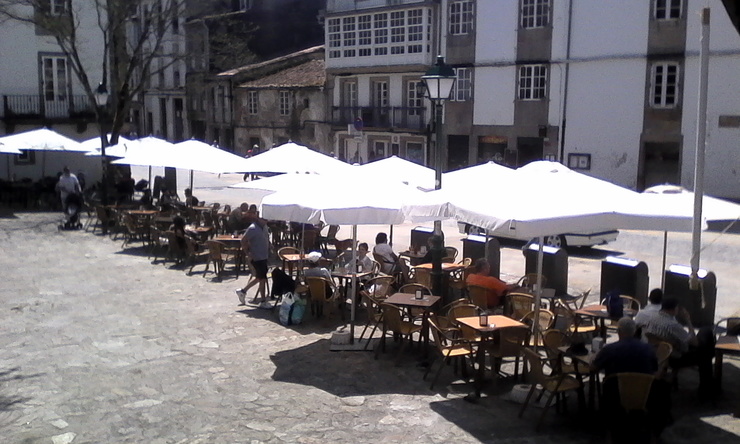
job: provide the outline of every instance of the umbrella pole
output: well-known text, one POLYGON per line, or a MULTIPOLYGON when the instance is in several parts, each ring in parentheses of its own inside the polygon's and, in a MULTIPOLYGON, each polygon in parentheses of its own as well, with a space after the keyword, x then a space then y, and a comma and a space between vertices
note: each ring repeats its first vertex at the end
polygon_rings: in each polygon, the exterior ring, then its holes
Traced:
POLYGON ((192 193, 193 191, 193 186, 194 172, 191 168, 190 173, 190 189, 192 193))
POLYGON ((357 286, 357 248, 355 247, 357 238, 357 225, 353 225, 352 234, 353 234, 352 263, 351 271, 352 269, 351 290, 351 304, 350 327, 350 344, 354 344, 354 336, 356 308, 357 286))
POLYGON ((535 303, 534 310, 535 312, 533 326, 533 332, 534 342, 533 344, 535 352, 537 351, 539 328, 539 319, 541 298, 542 286, 542 278, 544 254, 543 247, 543 238, 541 235, 538 239, 538 245, 537 278, 537 288, 535 292, 535 303))
POLYGON ((45 151, 42 151, 42 178, 45 177, 45 160, 46 156, 45 151))
POLYGON ((151 164, 148 168, 148 174, 149 186, 152 187, 153 187, 152 180, 152 169, 151 164))
POLYGON ((666 266, 667 246, 667 242, 668 236, 667 231, 664 231, 663 246, 662 266, 661 271, 661 289, 665 291, 665 276, 666 266))
POLYGON ((390 225, 389 229, 390 235, 389 246, 393 247, 393 225, 390 225))

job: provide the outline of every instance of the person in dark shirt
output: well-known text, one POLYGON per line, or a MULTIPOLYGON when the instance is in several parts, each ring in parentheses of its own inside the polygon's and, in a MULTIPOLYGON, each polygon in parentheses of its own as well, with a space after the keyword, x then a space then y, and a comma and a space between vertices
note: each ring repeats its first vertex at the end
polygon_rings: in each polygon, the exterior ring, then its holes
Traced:
POLYGON ((628 317, 624 317, 618 321, 617 331, 619 338, 617 342, 604 346, 594 359, 592 365, 593 371, 604 370, 606 376, 617 373, 630 372, 653 374, 658 370, 657 357, 653 348, 648 344, 641 341, 635 337, 636 327, 634 320, 628 317))

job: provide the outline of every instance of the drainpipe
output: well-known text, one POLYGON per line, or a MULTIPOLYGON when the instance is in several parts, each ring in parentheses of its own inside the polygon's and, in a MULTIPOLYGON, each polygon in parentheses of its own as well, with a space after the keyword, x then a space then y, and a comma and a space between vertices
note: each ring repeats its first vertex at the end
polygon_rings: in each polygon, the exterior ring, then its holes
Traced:
POLYGON ((569 74, 571 51, 572 21, 572 17, 573 7, 572 0, 570 0, 568 8, 568 22, 567 29, 566 52, 563 97, 563 104, 561 117, 560 138, 560 152, 559 157, 561 163, 565 164, 564 153, 565 155, 565 138, 567 110, 568 94, 569 74))

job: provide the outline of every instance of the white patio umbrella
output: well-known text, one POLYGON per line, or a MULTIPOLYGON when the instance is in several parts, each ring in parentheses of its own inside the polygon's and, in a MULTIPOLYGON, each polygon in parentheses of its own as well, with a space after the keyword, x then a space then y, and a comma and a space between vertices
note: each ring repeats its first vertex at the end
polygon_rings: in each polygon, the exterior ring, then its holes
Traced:
MULTIPOLYGON (((253 202, 259 206, 264 197, 279 191, 288 191, 298 189, 306 185, 308 181, 314 180, 321 181, 321 176, 314 174, 306 174, 288 173, 230 185, 228 188, 241 189, 240 195, 246 202, 253 202), (305 176, 313 176, 308 178, 305 176)), ((321 184, 323 187, 324 183, 322 180, 321 184)))
POLYGON ((216 174, 227 173, 244 173, 248 171, 247 159, 243 157, 194 139, 174 144, 174 147, 177 151, 176 159, 172 159, 172 166, 179 168, 208 172, 216 174))
POLYGON ((0 137, 0 141, 5 147, 5 149, 27 150, 42 151, 42 176, 45 175, 46 151, 63 152, 85 152, 78 142, 60 134, 47 128, 37 129, 0 137))
POLYGON ((324 174, 336 172, 342 169, 351 168, 351 165, 306 147, 291 142, 274 148, 247 159, 245 164, 248 169, 242 172, 249 173, 313 173, 324 174))
MULTIPOLYGON (((652 210, 664 212, 673 211, 693 211, 694 203, 694 193, 682 187, 675 185, 665 184, 648 188, 642 194, 646 202, 646 206, 652 210)), ((712 223, 724 226, 724 232, 740 219, 740 205, 724 200, 704 195, 702 199, 702 217, 708 224, 712 223)), ((666 270, 666 262, 668 235, 668 231, 664 231, 664 238, 662 264, 662 269, 666 270)), ((665 273, 661 277, 661 288, 664 288, 665 273)))
MULTIPOLYGON (((420 197, 423 192, 399 182, 388 181, 370 189, 364 187, 342 186, 345 176, 305 175, 296 175, 296 179, 301 179, 306 182, 306 186, 288 191, 280 191, 265 197, 262 201, 261 212, 264 218, 316 224, 321 221, 330 225, 353 225, 353 246, 357 241, 357 225, 374 224, 400 224, 405 220, 404 204, 420 197)), ((352 302, 350 322, 350 338, 354 341, 356 278, 352 280, 352 302)), ((356 275, 356 248, 353 247, 352 273, 356 275)), ((358 180, 355 178, 346 180, 358 180)))
MULTIPOLYGON (((599 231, 617 229, 668 229, 672 231, 691 231, 692 212, 673 211, 668 215, 648 206, 640 194, 592 177, 574 172, 561 165, 550 162, 537 163, 500 177, 494 175, 485 183, 472 183, 467 193, 452 192, 444 186, 441 190, 429 193, 426 201, 422 201, 418 212, 412 205, 406 209, 412 215, 419 212, 426 216, 433 212, 436 200, 438 214, 485 228, 493 234, 497 231, 515 229, 520 236, 539 238, 538 275, 542 274, 543 249, 543 237, 573 231, 599 231)), ((535 307, 539 307, 541 282, 538 282, 535 307)))
POLYGON ((426 189, 434 189, 435 171, 432 169, 416 163, 393 155, 392 156, 354 167, 361 170, 369 175, 379 178, 391 177, 412 186, 417 186, 426 189))
POLYGON ((33 130, 24 132, 0 137, 0 143, 2 143, 8 148, 22 150, 53 151, 68 151, 83 152, 87 150, 80 146, 79 142, 69 138, 47 128, 33 130))
POLYGON ((23 153, 19 150, 15 148, 8 146, 7 147, 4 143, 0 142, 0 153, 9 154, 21 154, 23 153))
MULTIPOLYGON (((86 140, 79 143, 87 152, 86 156, 101 156, 101 142, 100 135, 86 140)), ((106 146, 106 156, 121 157, 125 157, 125 143, 131 142, 131 140, 119 135, 117 145, 119 148, 114 149, 113 145, 106 146)), ((107 140, 110 141, 111 134, 107 134, 107 140)))

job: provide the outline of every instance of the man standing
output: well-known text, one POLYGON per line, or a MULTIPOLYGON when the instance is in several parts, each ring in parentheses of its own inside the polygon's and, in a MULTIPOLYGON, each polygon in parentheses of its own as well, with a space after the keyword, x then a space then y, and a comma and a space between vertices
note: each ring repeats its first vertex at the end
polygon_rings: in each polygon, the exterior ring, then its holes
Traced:
POLYGON ((242 305, 245 304, 245 299, 247 291, 256 284, 259 284, 255 296, 251 302, 257 303, 259 297, 261 303, 267 303, 266 291, 269 251, 269 244, 268 235, 265 222, 255 214, 249 212, 247 217, 252 221, 241 240, 242 248, 249 259, 254 269, 255 274, 245 287, 236 290, 237 297, 242 305))
POLYGON ((81 193, 81 188, 78 180, 76 176, 72 174, 67 166, 63 166, 63 174, 59 178, 56 189, 60 194, 62 209, 65 213, 67 209, 67 199, 70 194, 77 194, 81 193))

